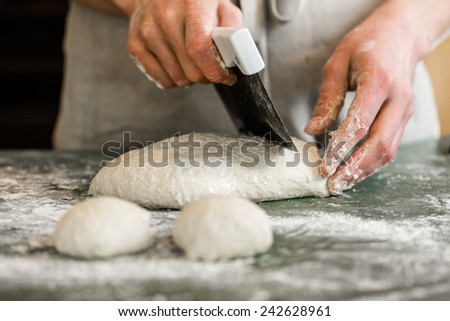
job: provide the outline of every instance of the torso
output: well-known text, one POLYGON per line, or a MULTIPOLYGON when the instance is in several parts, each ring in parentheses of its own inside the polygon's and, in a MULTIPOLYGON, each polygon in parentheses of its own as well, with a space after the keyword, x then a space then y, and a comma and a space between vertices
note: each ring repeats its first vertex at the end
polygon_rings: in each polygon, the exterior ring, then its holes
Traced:
MULTIPOLYGON (((65 46, 66 57, 65 76, 61 109, 55 133, 55 147, 61 149, 98 149, 107 141, 116 140, 122 142, 124 132, 131 133, 131 140, 137 140, 143 143, 163 139, 176 133, 205 132, 234 133, 235 129, 212 86, 196 85, 188 89, 161 90, 148 81, 129 58, 126 46, 128 23, 126 19, 107 15, 72 3, 67 23, 65 46)), ((344 1, 316 0, 306 0, 297 17, 290 22, 281 22, 274 18, 266 6, 261 6, 261 0, 241 0, 245 16, 252 17, 246 10, 258 10, 257 19, 246 19, 246 23, 254 35, 265 57, 267 68, 265 77, 271 97, 292 135, 308 140, 314 139, 303 134, 303 128, 311 114, 320 84, 322 67, 342 37, 369 14, 383 1, 379 0, 348 0, 344 1)), ((416 114, 405 134, 404 142, 416 139, 420 127, 420 138, 435 137, 439 130, 431 87, 425 70, 421 66, 416 73, 416 114)), ((284 5, 295 2, 291 0, 277 0, 281 12, 284 5)))

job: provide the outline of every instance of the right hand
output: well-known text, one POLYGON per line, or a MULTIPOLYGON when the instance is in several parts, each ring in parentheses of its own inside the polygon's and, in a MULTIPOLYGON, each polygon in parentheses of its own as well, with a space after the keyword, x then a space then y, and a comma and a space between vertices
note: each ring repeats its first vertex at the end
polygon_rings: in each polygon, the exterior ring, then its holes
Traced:
POLYGON ((219 53, 213 43, 211 34, 214 27, 218 26, 229 27, 241 27, 243 23, 243 16, 240 10, 229 0, 137 0, 133 10, 127 10, 130 17, 130 28, 128 42, 128 49, 131 56, 142 70, 160 87, 164 88, 179 87, 186 87, 196 83, 221 83, 232 85, 236 80, 236 76, 226 68, 221 66, 221 61, 219 53))

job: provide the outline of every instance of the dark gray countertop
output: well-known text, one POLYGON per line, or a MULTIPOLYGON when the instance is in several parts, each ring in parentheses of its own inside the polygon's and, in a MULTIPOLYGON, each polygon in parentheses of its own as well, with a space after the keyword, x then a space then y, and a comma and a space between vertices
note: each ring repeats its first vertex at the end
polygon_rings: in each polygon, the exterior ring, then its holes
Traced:
POLYGON ((205 300, 209 299, 228 300, 271 300, 400 299, 450 299, 450 155, 437 150, 435 141, 403 147, 393 164, 340 197, 332 198, 310 198, 265 203, 260 205, 269 212, 275 236, 274 246, 268 253, 255 257, 224 262, 206 263, 187 260, 171 243, 170 233, 177 211, 150 211, 157 240, 154 246, 143 253, 105 260, 85 261, 64 257, 54 252, 49 238, 58 220, 67 208, 85 198, 90 180, 99 168, 100 157, 94 153, 39 151, 0 151, 0 299, 67 300, 139 300, 143 299, 170 300, 205 300))

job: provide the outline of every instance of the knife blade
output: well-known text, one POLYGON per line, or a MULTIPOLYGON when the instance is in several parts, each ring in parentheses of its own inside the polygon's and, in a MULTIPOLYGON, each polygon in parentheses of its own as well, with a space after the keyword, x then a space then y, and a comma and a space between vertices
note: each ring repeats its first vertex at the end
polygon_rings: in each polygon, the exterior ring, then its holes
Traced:
POLYGON ((237 82, 231 86, 220 84, 215 84, 216 89, 228 112, 239 132, 261 136, 283 147, 296 151, 297 150, 285 125, 269 96, 258 74, 265 67, 264 62, 248 29, 244 28, 232 28, 216 27, 212 34, 213 40, 226 66, 231 69, 237 75, 237 82))

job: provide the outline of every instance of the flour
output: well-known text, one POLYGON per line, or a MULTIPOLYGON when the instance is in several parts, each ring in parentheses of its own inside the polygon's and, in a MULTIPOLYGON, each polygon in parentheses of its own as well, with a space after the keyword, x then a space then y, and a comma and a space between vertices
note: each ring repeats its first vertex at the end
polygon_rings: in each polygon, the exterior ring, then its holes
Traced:
POLYGON ((14 191, 24 196, 17 199, 4 199, 10 192, 6 183, 0 195, 0 295, 13 299, 26 300, 276 300, 417 300, 448 299, 450 292, 450 230, 449 159, 447 155, 437 154, 433 145, 424 150, 419 144, 400 149, 396 162, 358 187, 357 191, 329 199, 314 198, 265 203, 261 205, 269 214, 275 241, 269 252, 254 257, 212 262, 189 260, 170 242, 173 226, 179 211, 149 211, 155 242, 151 249, 137 255, 90 261, 70 259, 57 254, 53 247, 37 242, 53 231, 62 211, 85 198, 89 183, 98 168, 100 159, 92 153, 8 151, 8 159, 0 158, 0 176, 20 182, 14 191))
POLYGON ((18 185, 18 184, 17 180, 8 178, 4 178, 0 179, 0 186, 17 185, 18 185))
POLYGON ((236 136, 229 136, 213 134, 193 134, 173 137, 138 150, 133 150, 114 160, 94 177, 88 194, 116 196, 152 208, 179 208, 206 195, 223 195, 236 196, 256 201, 264 201, 313 196, 329 196, 326 179, 321 176, 318 170, 320 158, 316 147, 294 138, 299 153, 279 147, 260 137, 236 136))
POLYGON ((147 73, 143 65, 137 58, 132 55, 130 55, 130 57, 136 65, 137 68, 145 75, 148 80, 156 85, 159 89, 163 90, 165 89, 163 85, 157 81, 147 73))
POLYGON ((363 53, 368 52, 373 49, 376 45, 377 44, 375 40, 369 40, 361 45, 357 51, 357 53, 363 53))

